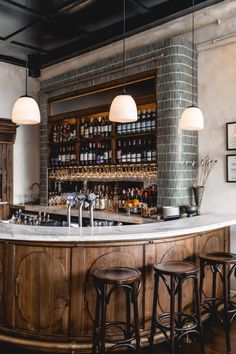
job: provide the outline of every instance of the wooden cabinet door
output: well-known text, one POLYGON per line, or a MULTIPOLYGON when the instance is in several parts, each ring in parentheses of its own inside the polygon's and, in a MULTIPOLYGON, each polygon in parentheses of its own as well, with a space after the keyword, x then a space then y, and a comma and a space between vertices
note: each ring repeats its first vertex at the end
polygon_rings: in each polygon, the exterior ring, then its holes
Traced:
POLYGON ((6 273, 10 275, 7 285, 7 293, 11 300, 12 306, 9 312, 7 320, 10 327, 42 334, 66 334, 68 329, 70 294, 70 261, 70 248, 43 247, 19 245, 8 245, 8 258, 12 261, 6 264, 8 269, 6 273))

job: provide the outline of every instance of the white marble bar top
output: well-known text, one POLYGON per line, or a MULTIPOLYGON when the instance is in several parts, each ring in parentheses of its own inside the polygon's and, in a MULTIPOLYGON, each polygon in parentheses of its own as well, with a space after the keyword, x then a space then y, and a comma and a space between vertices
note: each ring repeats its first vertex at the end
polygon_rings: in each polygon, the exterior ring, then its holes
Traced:
POLYGON ((78 243, 103 242, 116 242, 150 240, 160 239, 195 233, 203 232, 230 226, 236 224, 236 214, 216 214, 210 213, 203 215, 171 221, 137 225, 116 226, 104 227, 86 227, 80 228, 31 226, 10 224, 4 222, 0 223, 0 239, 16 241, 33 241, 56 242, 74 242, 78 243))

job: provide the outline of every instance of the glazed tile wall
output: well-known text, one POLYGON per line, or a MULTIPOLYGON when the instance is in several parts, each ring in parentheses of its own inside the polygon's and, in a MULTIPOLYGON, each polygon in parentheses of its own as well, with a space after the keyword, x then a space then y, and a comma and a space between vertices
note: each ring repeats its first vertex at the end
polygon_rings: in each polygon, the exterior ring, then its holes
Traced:
MULTIPOLYGON (((158 43, 141 47, 126 53, 126 65, 133 64, 126 72, 127 76, 157 68, 157 126, 158 136, 157 141, 158 183, 158 205, 176 205, 189 204, 191 197, 191 187, 197 170, 186 162, 197 161, 198 134, 179 130, 178 123, 182 110, 192 102, 192 44, 182 38, 177 37, 158 43)), ((48 201, 47 195, 48 187, 47 162, 47 124, 48 108, 47 101, 51 97, 81 89, 90 87, 122 77, 122 70, 110 71, 121 67, 122 55, 120 55, 80 68, 41 82, 40 105, 42 120, 40 130, 40 142, 41 164, 40 168, 41 204, 46 205, 48 201)), ((197 64, 196 53, 194 53, 195 60, 194 81, 194 101, 198 95, 196 91, 197 83, 197 64)))

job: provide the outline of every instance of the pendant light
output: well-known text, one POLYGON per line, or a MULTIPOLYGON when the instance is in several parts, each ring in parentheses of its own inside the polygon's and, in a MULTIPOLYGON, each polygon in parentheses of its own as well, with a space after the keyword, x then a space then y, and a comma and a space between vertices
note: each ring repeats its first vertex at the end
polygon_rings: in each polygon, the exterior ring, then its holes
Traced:
POLYGON ((194 0, 193 0, 192 5, 192 105, 186 108, 183 112, 180 119, 179 126, 181 129, 195 131, 202 130, 204 127, 204 120, 203 115, 200 109, 194 103, 194 39, 195 41, 194 34, 194 4, 194 0))
POLYGON ((24 125, 36 124, 40 123, 40 113, 38 105, 34 98, 28 95, 28 41, 27 43, 28 37, 28 4, 26 0, 25 15, 26 22, 25 31, 25 54, 26 58, 25 63, 25 94, 17 99, 13 107, 12 112, 12 121, 19 125, 23 124, 24 125))
POLYGON ((133 122, 137 120, 137 109, 136 104, 134 100, 131 95, 128 94, 125 89, 125 46, 126 24, 126 7, 125 0, 123 0, 123 93, 120 94, 115 97, 112 102, 110 108, 109 116, 109 120, 115 122, 124 123, 133 122))

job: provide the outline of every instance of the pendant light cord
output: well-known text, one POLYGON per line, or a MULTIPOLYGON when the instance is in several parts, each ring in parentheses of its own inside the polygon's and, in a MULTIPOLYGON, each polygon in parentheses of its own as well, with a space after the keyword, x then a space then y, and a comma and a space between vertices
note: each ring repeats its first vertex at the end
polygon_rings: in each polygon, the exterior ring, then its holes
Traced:
POLYGON ((126 4, 125 0, 123 0, 123 91, 124 95, 126 93, 125 86, 125 50, 126 50, 125 46, 125 42, 126 26, 126 4))
POLYGON ((195 25, 194 8, 194 0, 192 2, 192 105, 194 105, 194 58, 195 42, 195 25))
POLYGON ((26 0, 25 6, 26 4, 25 19, 25 96, 28 96, 28 62, 28 0, 26 0))

